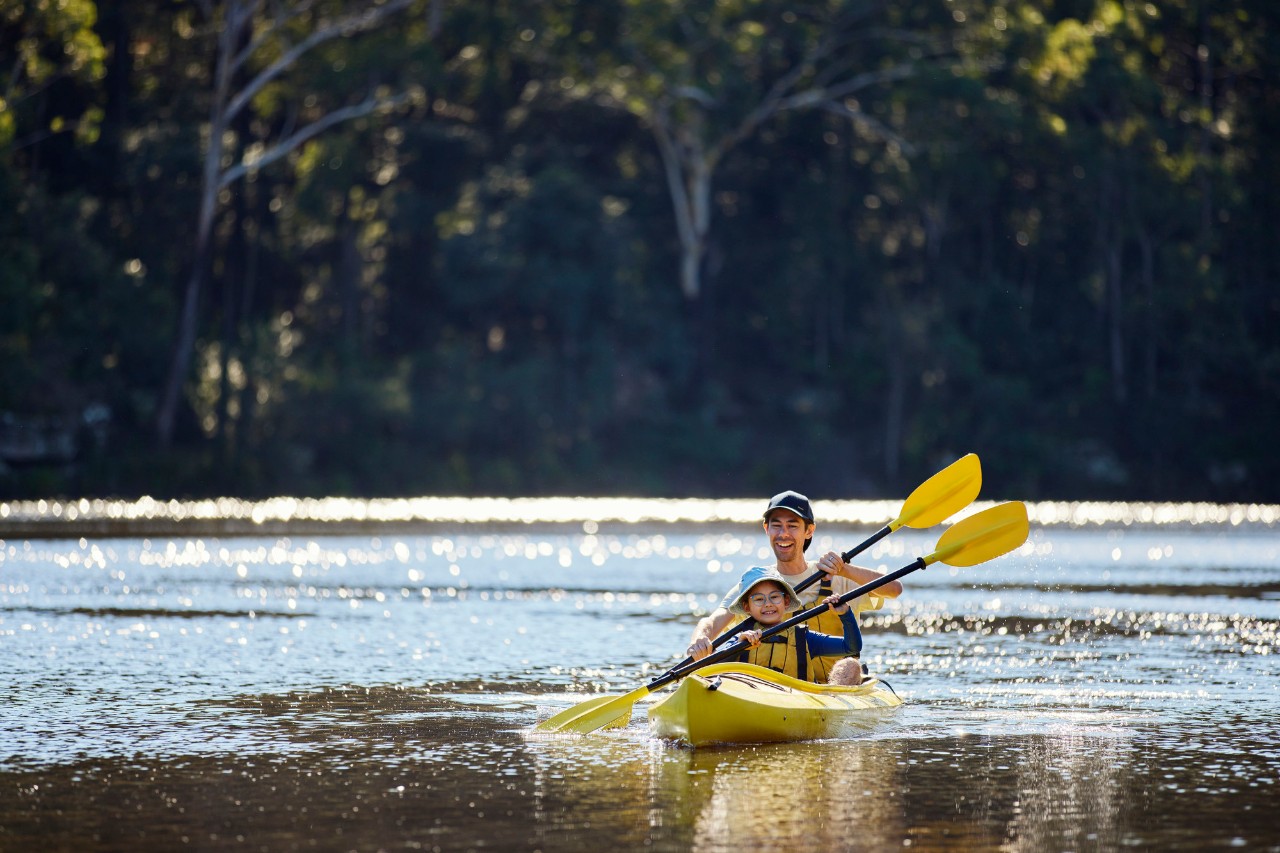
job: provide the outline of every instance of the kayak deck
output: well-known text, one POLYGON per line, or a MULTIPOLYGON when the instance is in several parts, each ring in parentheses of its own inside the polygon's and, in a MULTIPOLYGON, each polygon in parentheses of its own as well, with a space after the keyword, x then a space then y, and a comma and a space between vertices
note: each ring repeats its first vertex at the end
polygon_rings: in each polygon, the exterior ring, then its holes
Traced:
POLYGON ((903 703, 890 686, 874 678, 854 687, 807 683, 762 667, 741 663, 724 663, 706 667, 684 679, 677 689, 652 706, 647 715, 656 736, 696 746, 718 743, 772 743, 837 737, 868 729, 883 720, 883 712, 903 703))

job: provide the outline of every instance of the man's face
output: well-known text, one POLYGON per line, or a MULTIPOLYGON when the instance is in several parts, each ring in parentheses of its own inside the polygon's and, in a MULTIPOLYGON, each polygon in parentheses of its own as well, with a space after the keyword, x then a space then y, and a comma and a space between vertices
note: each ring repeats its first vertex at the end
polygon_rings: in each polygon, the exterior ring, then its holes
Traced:
POLYGON ((770 513, 764 522, 764 528, 771 547, 777 559, 782 563, 802 558, 804 541, 812 535, 814 526, 789 510, 777 509, 770 513))

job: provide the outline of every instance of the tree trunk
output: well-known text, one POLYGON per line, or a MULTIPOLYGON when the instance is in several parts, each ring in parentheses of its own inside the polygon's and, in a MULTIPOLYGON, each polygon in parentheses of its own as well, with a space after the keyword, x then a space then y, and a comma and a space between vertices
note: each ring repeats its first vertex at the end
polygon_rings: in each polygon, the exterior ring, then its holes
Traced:
MULTIPOLYGON (((196 238, 191 270, 188 277, 168 372, 156 419, 157 437, 161 447, 166 449, 171 446, 178 407, 182 397, 182 390, 187 378, 195 345, 198 308, 211 258, 212 235, 216 209, 217 191, 216 166, 222 150, 221 143, 211 142, 206 158, 205 176, 202 185, 196 238), (216 174, 210 176, 211 165, 216 174)), ((220 130, 214 136, 221 138, 220 130)))
MULTIPOLYGON (((392 0, 370 5, 324 23, 300 40, 288 39, 288 49, 273 58, 242 85, 235 87, 235 77, 250 66, 250 36, 266 44, 265 33, 281 31, 289 25, 291 16, 272 6, 273 18, 264 15, 264 5, 258 0, 230 0, 221 6, 221 20, 215 20, 215 3, 202 4, 211 22, 219 28, 214 66, 207 148, 202 175, 192 266, 184 291, 173 352, 156 415, 157 438, 162 449, 171 446, 175 424, 196 341, 199 306, 213 253, 213 234, 220 192, 254 169, 264 168, 335 124, 371 114, 377 109, 395 107, 409 100, 407 93, 390 99, 371 93, 363 102, 333 110, 270 145, 250 162, 244 158, 229 167, 222 164, 226 134, 230 122, 247 109, 254 96, 296 63, 298 59, 325 42, 374 29, 412 4, 414 0, 392 0)), ((433 28, 439 21, 439 4, 433 4, 428 15, 433 28)))
POLYGON ((244 270, 237 311, 238 322, 235 332, 236 349, 241 355, 241 365, 244 375, 239 395, 240 402, 236 426, 232 436, 231 459, 239 461, 248 446, 256 408, 255 376, 257 347, 255 333, 248 320, 252 315, 259 265, 263 223, 270 220, 269 200, 263 193, 254 192, 245 223, 245 251, 244 270))
POLYGON ((333 276, 340 313, 343 366, 344 372, 353 364, 360 348, 360 274, 362 266, 358 243, 358 223, 351 218, 349 196, 344 197, 336 238, 338 244, 334 265, 333 276))
POLYGON ((172 355, 156 418, 157 438, 162 449, 171 447, 178 408, 182 398, 182 390, 189 372, 196 336, 199 304, 212 255, 213 234, 217 211, 227 122, 226 114, 231 88, 235 48, 244 38, 239 19, 229 14, 218 40, 214 68, 215 84, 210 111, 209 136, 203 164, 192 266, 186 283, 172 355))
POLYGON ((1146 319, 1143 346, 1143 365, 1145 397, 1149 400, 1155 399, 1157 393, 1158 353, 1157 347, 1160 327, 1156 299, 1154 249, 1152 237, 1146 229, 1140 229, 1139 240, 1141 280, 1146 319))
POLYGON ((711 182, 714 166, 703 149, 699 135, 686 130, 678 136, 665 113, 658 111, 653 120, 653 130, 657 143, 672 204, 681 251, 679 271, 680 288, 685 298, 691 301, 698 299, 701 289, 701 273, 710 221, 711 182))
POLYGON ((1097 271, 1102 287, 1102 302, 1098 308, 1098 318, 1106 341, 1107 355, 1107 368, 1110 374, 1112 399, 1118 403, 1124 403, 1127 396, 1127 385, 1125 371, 1123 313, 1121 224, 1116 212, 1122 208, 1117 203, 1117 171, 1115 158, 1110 151, 1103 155, 1095 219, 1095 252, 1097 271))
POLYGON ((1211 122, 1214 113, 1212 67, 1209 43, 1211 35, 1210 19, 1205 10, 1207 4, 1201 3, 1199 10, 1200 43, 1197 48, 1197 61, 1198 77, 1197 86, 1201 118, 1198 129, 1197 183, 1201 191, 1200 208, 1201 219, 1200 228, 1200 246, 1202 254, 1208 254, 1211 249, 1211 240, 1214 228, 1212 178, 1209 164, 1213 162, 1211 122))
MULTIPOLYGON (((891 489, 898 483, 901 460, 901 439, 905 416, 906 394, 906 367, 904 361, 905 357, 901 346, 886 346, 887 372, 889 384, 885 408, 885 445, 883 462, 886 486, 891 489)), ((902 325, 895 314, 893 326, 897 328, 902 325)))
POLYGON ((1107 248, 1106 257, 1106 281, 1108 304, 1108 338, 1113 397, 1116 402, 1122 404, 1127 401, 1127 383, 1125 350, 1123 276, 1121 259, 1122 249, 1117 236, 1113 236, 1107 248))

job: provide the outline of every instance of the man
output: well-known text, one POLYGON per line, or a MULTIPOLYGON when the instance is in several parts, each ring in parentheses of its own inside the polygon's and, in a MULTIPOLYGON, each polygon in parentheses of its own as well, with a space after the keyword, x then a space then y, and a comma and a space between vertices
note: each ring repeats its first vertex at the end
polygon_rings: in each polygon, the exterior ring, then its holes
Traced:
MULTIPOLYGON (((772 497, 763 515, 763 528, 776 559, 776 570, 793 585, 817 571, 825 572, 824 579, 799 595, 804 609, 833 594, 840 595, 882 577, 877 571, 843 562, 840 553, 828 552, 812 565, 805 558, 805 553, 813 537, 816 526, 809 499, 795 491, 786 491, 772 497)), ((697 660, 711 653, 713 640, 727 629, 736 618, 729 608, 739 599, 740 592, 736 584, 712 614, 700 620, 692 636, 687 653, 697 660)), ((808 679, 819 683, 834 681, 857 684, 861 679, 861 663, 856 657, 839 659, 815 658, 808 679), (854 677, 851 669, 859 671, 854 677)), ((884 598, 896 598, 903 592, 900 581, 891 581, 870 594, 861 597, 850 603, 855 613, 879 609, 884 598)), ((842 632, 840 617, 828 610, 810 621, 815 631, 840 636, 842 632)))

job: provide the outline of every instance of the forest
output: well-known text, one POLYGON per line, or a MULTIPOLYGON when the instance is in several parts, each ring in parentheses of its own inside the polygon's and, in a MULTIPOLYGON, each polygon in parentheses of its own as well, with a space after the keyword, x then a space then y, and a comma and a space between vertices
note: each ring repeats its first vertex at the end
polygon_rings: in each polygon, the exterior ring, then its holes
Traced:
POLYGON ((990 499, 1280 502, 1280 156, 1280 5, 1268 0, 143 0, 0 0, 0 499, 75 497, 595 495, 764 497, 790 487, 820 498, 895 497, 965 452, 980 454, 990 499))

